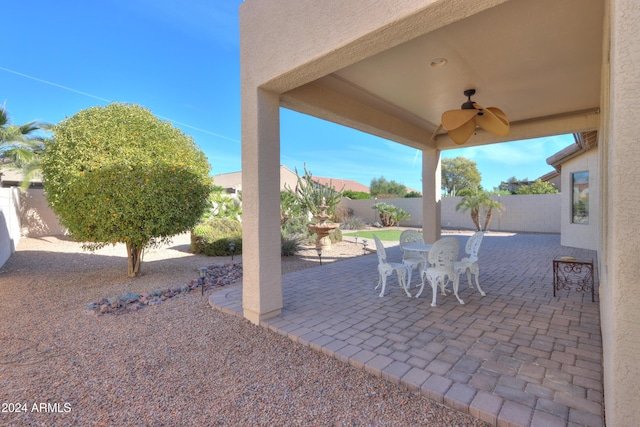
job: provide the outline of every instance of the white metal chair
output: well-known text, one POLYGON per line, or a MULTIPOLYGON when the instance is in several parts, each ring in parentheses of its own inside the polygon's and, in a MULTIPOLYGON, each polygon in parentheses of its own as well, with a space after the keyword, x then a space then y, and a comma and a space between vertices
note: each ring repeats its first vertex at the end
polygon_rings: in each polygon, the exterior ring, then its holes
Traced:
POLYGON ((478 252, 483 239, 484 234, 482 231, 478 231, 469 238, 465 246, 465 251, 468 256, 461 259, 461 260, 454 263, 454 269, 459 276, 466 273, 469 286, 469 288, 473 288, 471 277, 473 275, 475 279, 476 286, 482 296, 487 296, 480 286, 478 277, 479 275, 478 252))
POLYGON ((408 297, 412 297, 408 290, 406 280, 407 272, 407 268, 404 264, 398 263, 391 263, 387 262, 385 249, 382 243, 376 235, 373 236, 376 246, 377 254, 379 263, 378 265, 379 279, 378 284, 375 289, 377 290, 382 284, 382 287, 380 297, 384 296, 386 285, 386 279, 395 271, 397 275, 400 286, 404 290, 408 297))
POLYGON ((440 239, 433 244, 427 258, 428 264, 421 272, 422 284, 420 289, 415 298, 420 296, 423 291, 426 280, 430 282, 433 294, 431 306, 436 307, 437 286, 439 285, 443 295, 446 295, 446 287, 447 281, 452 281, 454 294, 461 305, 465 303, 458 295, 458 284, 459 286, 458 276, 454 268, 454 264, 458 258, 459 248, 459 242, 457 238, 451 237, 440 239))
POLYGON ((410 287, 411 285, 412 270, 415 268, 419 272, 426 266, 426 257, 424 252, 414 251, 405 249, 405 245, 412 243, 424 243, 424 239, 422 234, 416 230, 404 230, 400 236, 400 246, 403 251, 403 256, 402 263, 407 266, 408 271, 407 286, 410 287))

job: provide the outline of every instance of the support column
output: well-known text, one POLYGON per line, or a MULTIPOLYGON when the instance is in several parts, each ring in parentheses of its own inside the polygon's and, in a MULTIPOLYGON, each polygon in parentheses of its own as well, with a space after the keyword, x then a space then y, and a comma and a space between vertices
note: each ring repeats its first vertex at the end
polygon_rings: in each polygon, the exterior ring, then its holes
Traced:
POLYGON ((603 348, 604 391, 607 426, 621 426, 636 425, 640 417, 638 390, 640 386, 640 365, 637 358, 640 353, 640 289, 638 277, 638 260, 640 256, 640 236, 637 231, 640 227, 640 193, 636 184, 640 179, 640 147, 638 140, 640 125, 635 107, 640 101, 638 86, 640 79, 640 46, 638 42, 638 24, 640 20, 640 9, 636 0, 612 0, 606 3, 611 18, 605 21, 605 42, 603 82, 603 106, 604 116, 601 127, 600 154, 603 161, 601 169, 602 227, 603 240, 598 255, 600 262, 600 307, 603 348))
POLYGON ((439 239, 441 234, 441 151, 433 148, 424 148, 422 154, 422 173, 423 177, 422 182, 423 203, 422 208, 422 216, 423 232, 424 238, 427 243, 432 243, 439 239))
POLYGON ((280 154, 279 99, 277 94, 263 91, 253 87, 253 91, 243 89, 242 100, 242 160, 243 234, 243 316, 254 324, 258 324, 263 320, 279 315, 283 306, 281 275, 280 194, 280 154))

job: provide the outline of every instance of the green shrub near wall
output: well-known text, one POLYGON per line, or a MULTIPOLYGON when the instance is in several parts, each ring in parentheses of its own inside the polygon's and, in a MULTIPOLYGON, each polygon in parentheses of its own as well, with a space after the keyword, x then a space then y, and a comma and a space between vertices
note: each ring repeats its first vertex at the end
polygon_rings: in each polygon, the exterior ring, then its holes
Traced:
POLYGON ((201 253, 210 256, 228 256, 231 254, 228 243, 233 242, 236 246, 234 254, 238 255, 242 253, 242 227, 240 222, 229 218, 213 218, 203 223, 198 225, 191 231, 191 249, 193 253, 201 253))

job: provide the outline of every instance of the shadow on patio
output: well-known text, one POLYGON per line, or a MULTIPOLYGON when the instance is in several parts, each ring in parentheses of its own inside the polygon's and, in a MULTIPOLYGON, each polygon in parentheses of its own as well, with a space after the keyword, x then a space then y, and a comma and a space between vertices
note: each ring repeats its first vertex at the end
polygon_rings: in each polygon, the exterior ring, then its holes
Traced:
MULTIPOLYGON (((598 299, 593 304, 590 293, 561 291, 553 298, 552 260, 557 256, 596 257, 595 251, 561 247, 559 235, 517 234, 509 237, 489 234, 485 236, 480 252, 480 282, 487 296, 483 298, 476 289, 468 289, 466 277, 461 278, 460 295, 466 305, 460 305, 452 294, 438 297, 438 307, 430 307, 431 290, 427 287, 420 298, 408 298, 398 285, 394 275, 388 282, 385 297, 379 298, 374 288, 377 283, 377 257, 373 254, 283 275, 284 305, 281 316, 265 321, 263 325, 298 342, 437 401, 493 424, 561 426, 570 424, 603 426, 602 348, 598 299)), ((209 301, 215 308, 241 316, 241 287, 212 294, 209 301)), ((399 246, 387 248, 389 260, 401 260, 399 246)), ((458 236, 463 251, 467 236, 458 236)), ((419 275, 413 274, 412 285, 419 284, 419 275)), ((413 296, 418 288, 411 288, 413 296)))

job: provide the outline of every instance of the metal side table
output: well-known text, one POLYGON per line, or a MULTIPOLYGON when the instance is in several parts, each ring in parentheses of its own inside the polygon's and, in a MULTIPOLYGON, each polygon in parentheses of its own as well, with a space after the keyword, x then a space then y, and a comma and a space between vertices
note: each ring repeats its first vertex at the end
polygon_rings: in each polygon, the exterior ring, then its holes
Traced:
POLYGON ((555 298, 557 290, 566 290, 570 291, 573 287, 577 292, 591 292, 592 302, 595 302, 595 294, 594 267, 592 258, 585 258, 581 259, 572 257, 558 257, 553 260, 553 284, 554 288, 553 293, 555 298))

